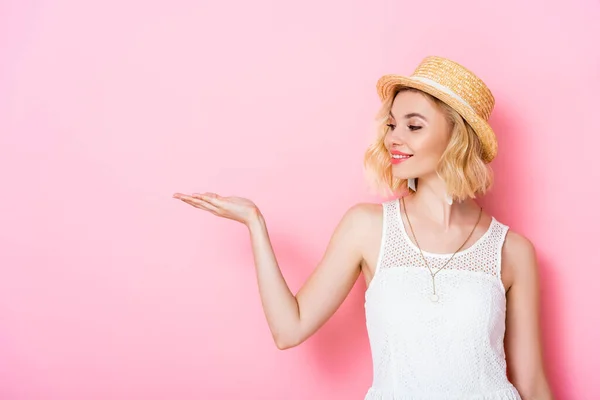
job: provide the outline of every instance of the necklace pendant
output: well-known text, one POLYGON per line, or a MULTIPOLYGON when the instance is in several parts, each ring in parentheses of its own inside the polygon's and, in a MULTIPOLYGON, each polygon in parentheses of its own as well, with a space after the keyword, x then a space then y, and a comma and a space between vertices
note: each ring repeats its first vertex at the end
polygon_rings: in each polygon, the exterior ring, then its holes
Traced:
POLYGON ((440 297, 436 294, 431 294, 430 296, 430 300, 433 302, 438 302, 439 298, 440 297))

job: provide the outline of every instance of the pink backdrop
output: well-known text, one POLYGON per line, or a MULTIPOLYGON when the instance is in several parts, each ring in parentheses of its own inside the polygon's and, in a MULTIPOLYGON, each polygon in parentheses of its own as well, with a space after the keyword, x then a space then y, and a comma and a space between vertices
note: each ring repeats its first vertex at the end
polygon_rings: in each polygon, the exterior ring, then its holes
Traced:
POLYGON ((544 340, 549 377, 558 399, 600 399, 598 327, 600 322, 596 299, 600 277, 597 239, 600 235, 598 95, 600 91, 600 3, 590 0, 566 1, 354 1, 253 2, 8 0, 0 2, 0 398, 9 400, 190 399, 362 399, 371 379, 370 355, 364 324, 362 279, 331 322, 302 346, 281 353, 273 344, 261 309, 246 228, 203 213, 171 198, 172 192, 213 191, 250 197, 258 203, 266 216, 283 272, 295 292, 319 260, 333 229, 347 207, 358 201, 380 200, 367 192, 361 165, 363 152, 372 134, 372 119, 378 105, 374 82, 384 73, 410 73, 423 56, 434 54, 453 58, 477 72, 494 91, 498 103, 491 122, 499 135, 500 153, 494 164, 498 182, 485 204, 499 219, 535 241, 541 262, 544 340))

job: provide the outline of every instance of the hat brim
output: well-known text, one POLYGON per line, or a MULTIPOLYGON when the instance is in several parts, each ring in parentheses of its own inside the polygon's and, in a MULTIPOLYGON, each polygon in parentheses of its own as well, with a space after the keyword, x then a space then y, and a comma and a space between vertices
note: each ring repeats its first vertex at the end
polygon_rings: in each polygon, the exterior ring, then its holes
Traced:
POLYGON ((473 129, 478 136, 482 144, 482 159, 487 163, 491 162, 495 157, 497 153, 497 141, 495 133, 487 121, 479 116, 472 108, 444 92, 428 84, 404 76, 391 74, 382 76, 378 81, 376 86, 378 94, 381 100, 384 101, 394 94, 399 87, 404 87, 418 89, 433 96, 442 101, 457 111, 473 129))

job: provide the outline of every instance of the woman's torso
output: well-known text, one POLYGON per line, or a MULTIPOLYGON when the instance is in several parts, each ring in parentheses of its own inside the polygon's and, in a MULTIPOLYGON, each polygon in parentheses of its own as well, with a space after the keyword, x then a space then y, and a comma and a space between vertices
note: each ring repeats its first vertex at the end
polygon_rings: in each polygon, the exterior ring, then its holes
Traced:
MULTIPOLYGON (((435 302, 430 299, 433 289, 431 273, 426 264, 435 272, 447 262, 451 255, 423 252, 428 264, 424 262, 418 248, 410 239, 401 216, 399 200, 383 203, 379 246, 378 251, 366 250, 365 258, 369 268, 366 279, 370 280, 365 299, 366 318, 373 359, 373 384, 367 395, 367 399, 459 399, 519 400, 518 394, 507 378, 503 343, 505 330, 506 288, 510 286, 510 281, 503 281, 502 260, 502 247, 508 228, 494 219, 441 270, 435 276, 436 293, 440 298, 435 302)), ((373 248, 375 241, 366 247, 373 248)))

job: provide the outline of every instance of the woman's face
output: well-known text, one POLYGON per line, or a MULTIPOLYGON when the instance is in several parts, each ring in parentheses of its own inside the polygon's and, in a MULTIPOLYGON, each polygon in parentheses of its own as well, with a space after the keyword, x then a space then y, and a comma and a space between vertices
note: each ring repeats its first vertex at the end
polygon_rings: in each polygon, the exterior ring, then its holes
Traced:
POLYGON ((421 178, 436 172, 439 161, 449 142, 450 136, 450 126, 442 110, 433 101, 420 92, 406 90, 398 93, 394 99, 388 123, 390 127, 383 142, 390 154, 394 177, 402 179, 421 178))

